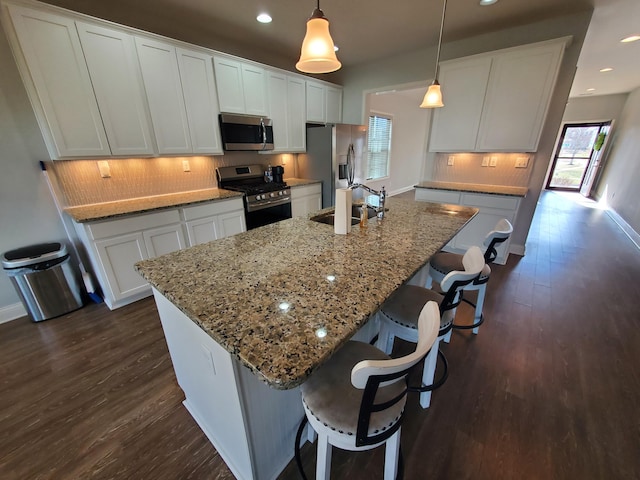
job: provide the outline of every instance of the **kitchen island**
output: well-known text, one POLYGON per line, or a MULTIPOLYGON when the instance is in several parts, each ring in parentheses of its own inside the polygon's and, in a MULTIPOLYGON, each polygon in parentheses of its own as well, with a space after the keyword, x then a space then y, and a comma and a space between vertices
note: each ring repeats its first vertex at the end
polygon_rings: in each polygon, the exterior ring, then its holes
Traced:
POLYGON ((184 403, 237 478, 276 478, 292 457, 296 427, 303 415, 298 386, 343 344, 356 334, 371 337, 363 327, 395 289, 412 278, 478 211, 473 208, 391 199, 387 201, 388 211, 384 220, 370 219, 368 228, 355 227, 349 235, 335 235, 332 226, 301 218, 287 220, 219 240, 138 263, 135 268, 152 286, 178 381, 186 396, 184 403))

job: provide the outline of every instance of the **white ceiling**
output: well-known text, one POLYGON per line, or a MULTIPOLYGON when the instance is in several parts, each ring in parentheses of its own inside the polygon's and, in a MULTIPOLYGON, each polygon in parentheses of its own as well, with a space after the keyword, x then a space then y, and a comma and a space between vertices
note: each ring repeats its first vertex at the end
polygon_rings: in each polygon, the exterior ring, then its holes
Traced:
MULTIPOLYGON (((315 0, 45 0, 49 3, 135 27, 265 62, 269 55, 285 58, 287 63, 275 66, 293 69, 305 31, 305 22, 315 7, 315 0), (263 11, 267 12, 274 18, 271 24, 259 24, 254 17, 263 11)), ((450 41, 574 12, 595 9, 581 55, 571 97, 584 94, 597 95, 628 92, 640 86, 640 42, 621 44, 620 39, 633 33, 640 34, 640 0, 500 0, 492 6, 480 7, 477 0, 448 0, 443 42, 450 41), (598 73, 602 67, 613 67, 612 73, 598 73)), ((442 0, 321 0, 320 5, 330 23, 330 29, 335 42, 340 48, 338 56, 344 68, 436 44, 442 9, 442 0)))

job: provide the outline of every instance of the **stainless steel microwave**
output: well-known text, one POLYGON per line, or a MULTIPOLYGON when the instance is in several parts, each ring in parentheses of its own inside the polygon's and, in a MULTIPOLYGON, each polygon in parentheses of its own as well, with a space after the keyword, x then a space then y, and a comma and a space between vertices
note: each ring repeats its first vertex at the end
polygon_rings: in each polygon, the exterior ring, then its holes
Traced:
POLYGON ((219 115, 221 133, 223 145, 223 149, 227 151, 245 151, 250 150, 255 151, 274 150, 272 121, 268 118, 259 116, 223 113, 219 115))

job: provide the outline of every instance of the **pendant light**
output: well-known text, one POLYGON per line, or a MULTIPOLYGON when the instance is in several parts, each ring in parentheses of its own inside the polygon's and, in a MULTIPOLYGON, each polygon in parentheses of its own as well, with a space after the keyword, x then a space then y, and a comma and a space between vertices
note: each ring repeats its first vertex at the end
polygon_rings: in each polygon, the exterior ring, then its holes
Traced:
POLYGON ((307 30, 302 45, 300 58, 296 65, 296 69, 302 72, 309 73, 329 73, 337 70, 341 68, 341 64, 336 56, 333 41, 329 32, 329 22, 320 8, 318 0, 317 5, 307 23, 307 30))
POLYGON ((439 82, 438 83, 439 66, 439 62, 441 47, 447 0, 444 0, 441 23, 440 31, 437 50, 435 73, 433 82, 429 87, 419 108, 434 108, 443 107, 442 95, 439 82))

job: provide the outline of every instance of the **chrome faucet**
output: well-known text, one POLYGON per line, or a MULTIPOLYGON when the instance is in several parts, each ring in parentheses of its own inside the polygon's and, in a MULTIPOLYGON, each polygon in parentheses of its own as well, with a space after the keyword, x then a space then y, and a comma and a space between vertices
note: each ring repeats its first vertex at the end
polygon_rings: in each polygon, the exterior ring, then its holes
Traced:
MULTIPOLYGON (((377 216, 380 220, 384 218, 385 210, 386 191, 384 185, 379 192, 366 185, 362 184, 349 182, 348 189, 355 190, 360 188, 374 195, 378 196, 379 200, 377 207, 369 205, 376 211, 377 216)), ((366 201, 365 199, 365 204, 367 204, 366 201)))

